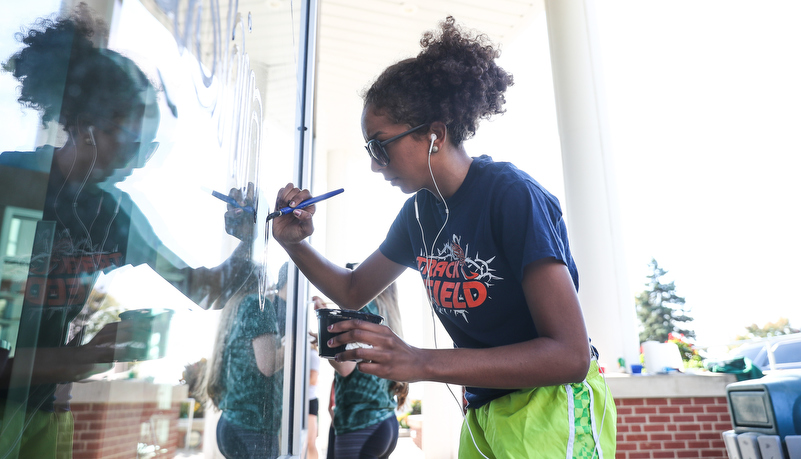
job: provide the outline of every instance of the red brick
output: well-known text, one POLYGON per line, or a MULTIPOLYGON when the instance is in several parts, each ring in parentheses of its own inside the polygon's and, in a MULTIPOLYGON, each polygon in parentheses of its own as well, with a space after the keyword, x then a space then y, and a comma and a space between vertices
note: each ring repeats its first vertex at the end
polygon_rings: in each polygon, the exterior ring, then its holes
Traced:
POLYGON ((642 425, 638 424, 634 425, 630 425, 630 431, 633 432, 642 432, 642 425))
POLYGON ((676 440, 694 440, 698 439, 700 434, 694 433, 677 433, 673 435, 676 440))
POLYGON ((666 430, 669 431, 674 432, 678 431, 678 426, 675 424, 670 423, 672 424, 666 424, 666 430))
POLYGON ((650 459, 652 454, 648 451, 634 451, 636 452, 632 452, 628 453, 628 458, 631 459, 650 459))
POLYGON ((630 425, 618 423, 617 426, 617 432, 620 433, 625 433, 629 432, 630 425))
POLYGON ((617 415, 620 416, 624 415, 622 416, 633 414, 634 411, 632 407, 621 407, 617 408, 617 415))
POLYGON ((728 409, 727 406, 716 406, 707 405, 705 408, 707 413, 728 413, 728 409))
POLYGON ((717 457, 727 457, 727 453, 726 453, 725 449, 721 450, 713 449, 705 449, 700 451, 700 452, 704 458, 717 457))
POLYGON ((691 405, 692 403, 692 399, 688 398, 671 398, 673 399, 669 399, 670 406, 671 405, 691 405))
POLYGON ((682 422, 696 422, 696 417, 693 415, 673 415, 672 418, 673 422, 681 423, 682 422))
POLYGON ((635 443, 629 443, 618 441, 617 448, 616 446, 617 451, 633 451, 637 449, 637 444, 635 443))
POLYGON ((660 407, 658 408, 658 412, 662 414, 669 414, 678 413, 682 412, 680 407, 676 407, 664 406, 665 407, 660 407))
POLYGON ((84 411, 79 413, 76 413, 75 418, 78 420, 83 421, 104 420, 106 417, 106 413, 98 411, 84 411))
POLYGON ((643 426, 643 430, 646 432, 664 432, 665 430, 665 425, 663 424, 647 424, 643 426))
POLYGON ((623 405, 626 406, 640 406, 645 404, 645 403, 644 399, 634 398, 632 399, 622 399, 623 405))
POLYGON ((84 431, 75 430, 75 436, 83 440, 98 440, 103 438, 102 431, 88 431, 84 430, 84 431))
POLYGON ((670 422, 670 416, 666 415, 650 415, 652 416, 648 416, 648 421, 651 423, 666 423, 670 422))
POLYGON ((705 414, 701 415, 697 415, 696 417, 699 422, 717 422, 719 419, 718 415, 714 414, 705 414))
POLYGON ((731 423, 730 423, 718 422, 720 423, 715 423, 711 428, 710 430, 713 430, 721 432, 732 429, 732 427, 731 423))
POLYGON ((673 440, 673 436, 672 434, 662 433, 654 433, 649 435, 651 441, 669 441, 673 440))
POLYGON ((677 451, 675 455, 679 458, 699 458, 700 456, 700 452, 698 451, 689 450, 686 450, 682 451, 677 451))
POLYGON ((681 450, 686 449, 686 442, 674 441, 672 442, 664 442, 663 445, 664 445, 664 449, 669 450, 681 450))
POLYGON ((710 446, 710 442, 708 441, 691 441, 687 443, 689 449, 698 449, 709 448, 710 446))
POLYGON ((676 457, 674 451, 653 451, 652 453, 652 457, 656 459, 666 458, 667 459, 676 457))
POLYGON ((628 416, 624 417, 624 422, 628 424, 642 424, 646 422, 646 417, 644 416, 628 416))
POLYGON ((721 434, 716 432, 703 432, 698 434, 698 438, 700 439, 707 440, 717 440, 721 439, 721 434))
POLYGON ((668 403, 667 399, 663 398, 648 398, 650 399, 646 399, 646 405, 667 405, 668 403))
POLYGON ((641 407, 636 407, 634 411, 635 411, 636 414, 653 414, 657 413, 657 408, 655 407, 650 407, 645 406, 641 407))
POLYGON ((693 399, 694 404, 699 405, 717 404, 717 398, 711 397, 699 397, 693 399))
POLYGON ((642 442, 638 445, 640 450, 659 450, 663 449, 663 443, 661 442, 642 442))
POLYGON ((692 405, 686 405, 681 407, 682 414, 683 413, 703 413, 705 412, 704 408, 706 407, 702 406, 692 405))
POLYGON ((683 432, 698 431, 702 430, 699 425, 695 424, 682 424, 678 426, 679 430, 679 431, 683 432))
POLYGON ((638 442, 647 441, 648 439, 648 435, 646 434, 627 434, 629 435, 625 435, 625 441, 630 442, 638 442))

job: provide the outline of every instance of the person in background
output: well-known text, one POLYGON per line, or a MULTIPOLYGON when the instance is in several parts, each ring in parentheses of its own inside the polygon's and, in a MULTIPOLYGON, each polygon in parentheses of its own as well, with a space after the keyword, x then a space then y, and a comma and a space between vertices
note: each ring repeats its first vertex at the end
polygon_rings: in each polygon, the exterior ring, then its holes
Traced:
POLYGON ((328 409, 329 417, 331 423, 329 427, 327 448, 326 455, 326 459, 333 459, 335 456, 334 445, 335 447, 335 431, 333 422, 336 402, 335 399, 335 381, 332 381, 329 393, 328 409))
MULTIPOLYGON (((333 445, 334 457, 342 459, 353 458, 388 458, 397 445, 399 426, 395 413, 396 409, 404 405, 408 390, 408 384, 384 379, 360 371, 356 363, 351 361, 345 362, 328 360, 335 370, 334 391, 335 402, 332 424, 334 430, 333 445)), ((402 329, 398 304, 396 283, 393 283, 363 308, 364 311, 384 317, 390 330, 402 337, 402 329)), ((320 297, 314 296, 315 309, 321 309, 326 306, 320 297)))
MULTIPOLYGON (((337 365, 359 359, 358 372, 397 381, 433 381, 466 386, 467 411, 459 445, 459 458, 514 457, 537 458, 615 456, 616 413, 613 399, 597 364, 597 352, 589 341, 578 297, 578 271, 571 254, 566 225, 558 200, 527 174, 509 163, 495 161, 489 156, 470 157, 464 142, 475 134, 480 121, 504 112, 505 92, 514 78, 495 63, 500 51, 485 35, 465 30, 450 16, 434 31, 423 34, 420 54, 387 67, 365 93, 361 125, 372 170, 409 195, 380 247, 355 269, 343 269, 323 257, 305 240, 313 231, 314 206, 297 209, 273 221, 272 233, 310 282, 341 308, 360 309, 408 268, 419 271, 431 307, 454 342, 454 349, 420 349, 406 343, 385 326, 355 319, 331 324, 331 347, 355 343, 369 344, 336 355, 337 365)), ((277 192, 276 207, 295 206, 312 195, 290 183, 277 192)), ((518 154, 533 154, 524 133, 516 133, 518 154)))
POLYGON ((319 455, 316 444, 316 439, 318 435, 318 413, 319 409, 318 386, 318 381, 320 361, 316 333, 310 332, 312 339, 310 343, 308 398, 309 398, 309 410, 307 428, 308 428, 307 449, 307 459, 317 459, 319 455))
MULTIPOLYGON (((206 392, 216 408, 222 411, 217 427, 217 443, 220 451, 227 459, 268 459, 278 457, 283 397, 284 337, 285 309, 278 307, 279 301, 260 297, 258 290, 259 277, 254 274, 242 288, 227 302, 222 311, 213 353, 207 365, 208 370, 206 392)), ((280 275, 275 290, 280 292, 286 283, 286 271, 282 265, 283 276, 280 275)))

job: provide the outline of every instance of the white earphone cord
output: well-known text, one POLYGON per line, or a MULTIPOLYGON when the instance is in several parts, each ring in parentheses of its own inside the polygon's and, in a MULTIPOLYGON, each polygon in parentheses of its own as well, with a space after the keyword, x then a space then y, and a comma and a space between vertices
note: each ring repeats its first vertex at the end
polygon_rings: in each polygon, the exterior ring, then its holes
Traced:
MULTIPOLYGON (((431 308, 432 326, 434 344, 434 348, 438 349, 434 303, 431 292, 429 288, 431 270, 429 265, 430 261, 433 256, 436 242, 448 223, 449 217, 449 209, 445 200, 439 189, 435 179, 431 165, 431 155, 436 138, 436 134, 432 134, 428 158, 428 165, 431 178, 441 202, 444 204, 446 216, 445 221, 435 237, 433 241, 430 253, 425 242, 425 236, 423 227, 419 217, 419 212, 417 202, 417 194, 415 194, 415 215, 421 231, 422 243, 427 262, 426 267, 426 281, 424 287, 431 308)), ((467 421, 465 413, 462 404, 455 395, 449 384, 445 384, 458 406, 464 422, 467 428, 476 449, 483 458, 488 459, 488 457, 480 450, 474 437, 470 425, 467 421)), ((595 438, 595 447, 593 453, 593 459, 598 452, 601 446, 599 441, 603 431, 602 431, 605 419, 608 395, 606 385, 605 375, 602 373, 605 386, 604 397, 604 405, 599 432, 599 438, 595 438)))
MULTIPOLYGON (((434 348, 438 349, 436 333, 436 324, 434 302, 429 286, 431 269, 428 265, 434 253, 436 242, 444 230, 449 220, 449 209, 445 200, 436 182, 431 165, 431 155, 436 138, 436 134, 432 134, 428 157, 428 166, 431 178, 438 195, 445 208, 446 217, 442 226, 432 242, 430 254, 425 241, 425 236, 422 224, 419 217, 419 213, 417 203, 417 194, 415 194, 415 215, 421 231, 422 244, 424 249, 424 254, 427 261, 425 282, 424 289, 426 293, 431 310, 433 338, 434 340, 434 348)), ((448 383, 444 384, 457 404, 459 411, 463 418, 464 424, 466 425, 472 441, 476 449, 483 458, 490 459, 479 448, 473 434, 469 423, 466 418, 465 412, 461 402, 456 396, 448 383)))

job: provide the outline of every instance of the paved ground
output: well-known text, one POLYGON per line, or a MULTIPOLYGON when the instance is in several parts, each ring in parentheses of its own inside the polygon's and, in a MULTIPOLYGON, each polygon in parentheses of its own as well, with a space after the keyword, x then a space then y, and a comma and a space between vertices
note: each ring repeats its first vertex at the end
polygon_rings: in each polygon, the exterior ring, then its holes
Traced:
MULTIPOLYGON (((397 447, 390 457, 393 459, 423 459, 424 456, 422 451, 415 445, 411 437, 401 437, 398 441, 397 447)), ((175 457, 182 459, 204 459, 204 456, 202 452, 188 452, 179 450, 175 457)), ((323 451, 319 459, 325 459, 325 452, 323 451)))
POLYGON ((422 451, 415 445, 411 437, 402 437, 399 438, 397 447, 390 457, 393 459, 423 459, 424 456, 422 451))

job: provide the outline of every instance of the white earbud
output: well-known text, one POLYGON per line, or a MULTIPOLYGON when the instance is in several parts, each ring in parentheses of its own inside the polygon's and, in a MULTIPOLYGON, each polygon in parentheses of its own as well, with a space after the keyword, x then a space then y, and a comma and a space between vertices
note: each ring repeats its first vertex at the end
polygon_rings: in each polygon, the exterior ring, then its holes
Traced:
POLYGON ((434 133, 430 134, 431 142, 429 149, 429 156, 432 152, 436 152, 438 151, 438 147, 434 146, 434 143, 437 138, 437 135, 434 133))
POLYGON ((94 131, 94 127, 90 125, 87 129, 90 138, 89 139, 88 138, 86 143, 89 145, 96 145, 96 143, 93 132, 94 131))
POLYGON ((437 139, 437 135, 434 133, 432 133, 430 137, 432 142, 436 140, 437 139))

